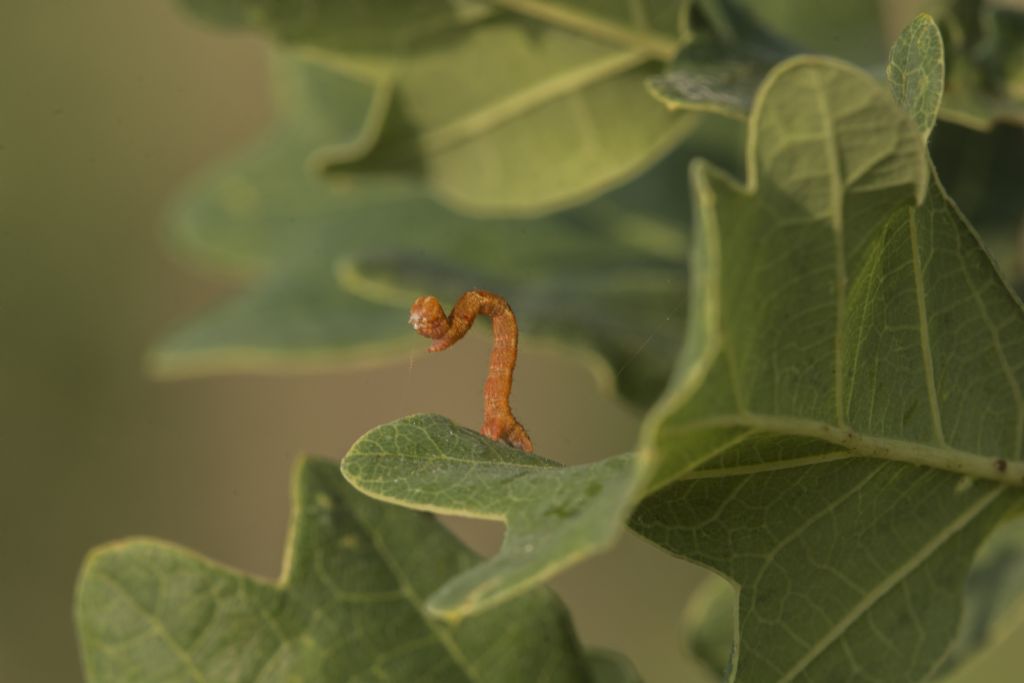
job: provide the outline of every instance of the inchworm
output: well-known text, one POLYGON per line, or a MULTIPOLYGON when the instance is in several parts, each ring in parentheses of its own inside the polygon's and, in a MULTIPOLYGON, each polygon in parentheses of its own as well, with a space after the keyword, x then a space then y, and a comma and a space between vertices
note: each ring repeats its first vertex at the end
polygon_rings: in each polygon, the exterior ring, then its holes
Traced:
POLYGON ((495 294, 480 290, 472 290, 463 294, 453 307, 450 315, 446 316, 437 298, 430 296, 423 296, 416 299, 411 308, 409 322, 420 335, 437 340, 427 350, 431 352, 441 351, 451 346, 466 334, 479 313, 492 318, 494 340, 484 392, 484 422, 480 433, 496 441, 502 441, 532 453, 532 443, 526 431, 512 414, 509 399, 517 353, 518 331, 515 316, 505 299, 495 294))

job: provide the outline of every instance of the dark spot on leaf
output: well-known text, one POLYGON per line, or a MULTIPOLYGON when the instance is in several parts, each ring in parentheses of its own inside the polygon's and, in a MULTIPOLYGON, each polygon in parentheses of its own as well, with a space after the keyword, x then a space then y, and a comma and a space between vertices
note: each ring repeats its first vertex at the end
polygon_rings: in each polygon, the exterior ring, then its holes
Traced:
POLYGON ((1007 469, 1007 463, 1005 459, 1000 458, 995 461, 995 465, 997 470, 1001 473, 1005 473, 1007 469))
POLYGON ((544 510, 543 515, 557 517, 563 519, 575 516, 581 507, 577 501, 565 501, 551 506, 544 510))

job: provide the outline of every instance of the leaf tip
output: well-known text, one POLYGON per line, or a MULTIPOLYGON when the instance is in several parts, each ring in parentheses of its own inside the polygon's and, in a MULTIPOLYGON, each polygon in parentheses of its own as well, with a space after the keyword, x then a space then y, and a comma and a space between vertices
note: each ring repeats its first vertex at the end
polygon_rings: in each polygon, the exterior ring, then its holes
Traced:
POLYGON ((910 115, 924 139, 928 138, 937 120, 944 89, 945 63, 943 40, 940 28, 928 13, 920 13, 901 32, 891 48, 886 68, 886 76, 891 94, 899 106, 910 115))

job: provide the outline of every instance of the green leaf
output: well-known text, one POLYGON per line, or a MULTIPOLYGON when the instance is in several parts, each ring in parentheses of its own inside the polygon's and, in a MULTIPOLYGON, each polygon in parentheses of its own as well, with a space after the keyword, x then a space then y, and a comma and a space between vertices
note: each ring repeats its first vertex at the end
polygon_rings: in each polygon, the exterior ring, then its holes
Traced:
MULTIPOLYGON (((953 0, 951 8, 937 15, 944 39, 936 47, 938 37, 923 14, 912 22, 890 54, 889 74, 900 80, 897 97, 921 97, 921 123, 927 122, 924 114, 938 104, 942 81, 937 72, 945 67, 945 93, 937 117, 980 130, 989 130, 996 122, 1024 123, 1024 40, 1024 14, 1005 9, 985 9, 976 1, 953 0), (920 74, 921 80, 901 81, 911 73, 920 74), (915 67, 904 62, 915 59, 915 67)), ((827 42, 814 48, 813 33, 808 29, 788 32, 780 37, 773 29, 787 24, 783 21, 758 22, 757 16, 766 14, 761 4, 750 3, 748 12, 737 0, 706 0, 695 4, 693 38, 679 53, 675 62, 663 73, 648 80, 648 86, 655 97, 672 110, 711 111, 736 118, 747 116, 755 89, 768 70, 784 58, 803 51, 844 52, 839 47, 826 43, 837 35, 860 35, 855 29, 832 33, 816 28, 815 33, 827 42)), ((873 48, 864 51, 858 61, 872 72, 879 71, 873 48)), ((796 3, 765 5, 782 9, 781 14, 792 18, 800 13, 796 3)), ((863 16, 857 25, 871 26, 871 34, 880 35, 880 27, 863 16)), ((820 11, 807 13, 813 23, 821 18, 820 11)))
POLYGON ((759 93, 749 122, 747 185, 701 164, 692 173, 699 218, 692 253, 691 315, 676 380, 646 424, 643 458, 656 491, 635 512, 633 527, 670 551, 715 569, 739 584, 739 638, 731 680, 828 680, 852 671, 888 680, 918 680, 940 665, 957 629, 962 587, 975 549, 1021 494, 1024 407, 1019 388, 1024 365, 1024 315, 971 230, 931 173, 918 131, 883 90, 864 72, 823 58, 790 59, 772 72, 759 93))
POLYGON ((580 558, 605 550, 618 536, 630 506, 634 461, 629 455, 610 458, 591 465, 567 467, 491 440, 437 415, 416 415, 375 428, 355 443, 342 463, 342 472, 351 484, 365 493, 382 500, 433 512, 504 521, 508 528, 499 554, 452 578, 428 599, 427 608, 433 613, 455 622, 520 594, 580 558))
POLYGON ((365 300, 338 288, 329 262, 301 259, 297 265, 275 273, 236 297, 189 322, 164 339, 150 352, 147 363, 153 373, 166 379, 236 372, 286 373, 295 372, 321 372, 325 370, 386 362, 403 353, 422 348, 422 339, 411 334, 405 316, 394 309, 365 300))
POLYGON ((944 65, 942 38, 938 27, 930 16, 921 14, 903 30, 891 50, 886 72, 892 94, 897 103, 912 116, 919 130, 927 138, 935 124, 941 102, 943 89, 944 65))
POLYGON ((801 46, 801 52, 831 55, 858 64, 876 64, 884 59, 888 46, 885 41, 885 4, 873 2, 830 3, 824 5, 816 0, 727 0, 743 11, 767 33, 777 36, 788 44, 801 46))
POLYGON ((617 653, 599 649, 588 651, 587 655, 593 683, 641 683, 641 678, 629 660, 625 657, 617 653))
POLYGON ((728 0, 691 0, 688 9, 690 39, 680 51, 670 69, 646 81, 651 94, 671 110, 689 110, 706 111, 741 119, 745 118, 758 85, 773 65, 796 52, 794 48, 764 30, 737 4, 728 0))
POLYGON ((445 202, 465 212, 490 215, 536 215, 581 203, 634 177, 669 152, 692 128, 692 120, 666 112, 643 93, 643 81, 676 51, 676 2, 638 3, 619 0, 595 6, 577 0, 437 3, 422 1, 391 8, 390 3, 270 3, 263 0, 189 0, 194 10, 228 25, 243 25, 265 30, 286 43, 303 46, 305 52, 328 66, 394 84, 394 98, 379 147, 354 152, 326 138, 315 159, 342 183, 354 173, 390 174, 425 179, 445 202), (480 74, 492 68, 501 78, 480 78, 480 74))
POLYGON ((407 56, 418 41, 474 23, 493 14, 494 9, 483 3, 466 0, 439 2, 432 0, 404 0, 400 2, 337 2, 326 0, 177 0, 187 9, 203 19, 227 28, 248 28, 267 33, 282 43, 348 53, 359 58, 379 58, 390 60, 407 56))
POLYGON ((449 306, 466 290, 480 288, 501 293, 513 305, 522 333, 589 351, 598 363, 591 363, 599 379, 639 405, 650 405, 666 382, 682 334, 685 242, 683 227, 671 225, 679 214, 688 212, 688 197, 675 189, 690 155, 674 155, 636 185, 575 210, 532 221, 503 224, 472 222, 450 216, 433 232, 430 246, 390 241, 373 252, 343 256, 338 262, 338 276, 345 288, 365 298, 405 310, 417 296, 430 292, 449 306))
POLYGON ((537 215, 582 203, 636 176, 666 154, 694 130, 695 119, 673 115, 647 97, 642 83, 658 69, 647 50, 612 45, 601 39, 514 16, 502 16, 478 24, 457 41, 449 37, 419 54, 395 74, 397 96, 378 146, 362 159, 325 150, 316 157, 334 179, 344 182, 354 174, 367 173, 422 178, 444 202, 462 212, 477 215, 537 215), (480 78, 489 71, 502 74, 501 78, 480 78))
MULTIPOLYGON (((1002 641, 1024 620, 1024 519, 1019 518, 1003 524, 984 542, 968 575, 964 597, 964 612, 956 638, 937 673, 937 678, 945 680, 954 672, 960 677, 962 666, 1002 641)), ((717 676, 722 677, 727 671, 734 637, 736 594, 728 582, 712 575, 703 581, 691 597, 684 613, 684 634, 694 654, 717 676)))
MULTIPOLYGON (((737 165, 736 125, 713 118, 698 120, 695 141, 667 157, 641 178, 585 206, 543 218, 478 220, 455 214, 431 201, 419 188, 374 179, 333 190, 303 171, 314 121, 349 131, 349 139, 362 139, 374 120, 370 98, 347 119, 334 120, 308 108, 317 106, 307 96, 282 100, 281 122, 261 144, 203 178, 184 198, 174 216, 174 238, 183 248, 210 261, 257 273, 258 281, 237 299, 215 309, 167 338, 150 358, 159 375, 178 376, 213 372, 307 370, 384 358, 424 344, 405 324, 409 303, 423 293, 433 293, 449 303, 468 288, 485 287, 501 293, 512 303, 524 333, 551 339, 582 351, 600 380, 641 405, 651 404, 665 383, 681 334, 685 285, 685 221, 690 210, 688 193, 679 191, 679 180, 695 153, 710 156, 729 166, 737 165)), ((331 76, 314 65, 296 62, 300 78, 331 76)), ((334 92, 345 92, 342 77, 334 92)), ((314 92, 331 92, 330 83, 314 92)), ((310 89, 292 86, 300 94, 310 89)))
POLYGON ((338 273, 345 288, 371 300, 394 305, 391 314, 404 325, 406 317, 397 311, 428 291, 450 307, 464 291, 475 288, 502 293, 514 307, 521 332, 534 338, 551 340, 585 360, 603 387, 616 390, 637 405, 650 405, 656 399, 671 370, 671 358, 681 340, 684 309, 679 300, 686 284, 679 259, 644 256, 632 261, 623 253, 629 247, 602 237, 600 232, 566 227, 517 245, 500 233, 476 233, 478 239, 448 231, 442 244, 460 246, 446 254, 426 255, 401 249, 383 256, 341 261, 338 273), (588 255, 586 244, 603 246, 588 255))
POLYGON ((682 625, 683 638, 690 651, 719 680, 726 676, 732 653, 736 612, 736 591, 728 582, 717 576, 712 575, 703 580, 689 598, 683 614, 682 625))
POLYGON ((639 2, 624 0, 596 3, 586 0, 455 0, 443 3, 430 0, 414 0, 401 3, 335 3, 318 0, 314 2, 270 2, 266 0, 179 0, 186 8, 210 22, 227 27, 248 27, 267 32, 279 40, 354 54, 390 52, 393 58, 421 49, 421 43, 435 36, 492 17, 500 11, 534 19, 568 30, 669 59, 674 54, 679 25, 679 6, 683 1, 643 0, 639 2))
POLYGON ((431 247, 395 244, 372 255, 347 256, 339 261, 338 273, 345 288, 366 298, 405 309, 418 296, 428 292, 451 304, 466 290, 480 288, 502 293, 512 304, 524 333, 595 352, 606 361, 595 368, 602 383, 615 386, 622 395, 638 405, 650 405, 663 388, 682 335, 685 283, 685 226, 680 219, 691 212, 688 193, 679 192, 679 181, 693 157, 703 154, 733 167, 737 133, 732 123, 711 116, 701 121, 696 138, 634 182, 586 205, 551 217, 544 224, 523 223, 505 230, 480 229, 481 225, 449 220, 451 227, 438 231, 431 247))
MULTIPOLYGON (((291 52, 273 52, 271 63, 277 119, 272 127, 255 145, 197 178, 182 195, 170 217, 174 241, 192 255, 196 255, 213 264, 245 272, 264 272, 276 261, 293 260, 295 252, 308 251, 331 221, 345 191, 327 192, 308 166, 310 154, 330 139, 338 152, 356 155, 375 145, 390 103, 391 85, 385 80, 365 80, 364 76, 326 68, 291 52)), ((376 197, 391 188, 377 188, 376 197)))
MULTIPOLYGON (((758 471, 750 464, 719 468, 713 476, 669 485, 643 502, 634 518, 634 528, 669 551, 725 573, 741 584, 739 603, 739 642, 732 666, 734 681, 763 680, 769 671, 774 680, 832 680, 851 671, 886 680, 921 680, 936 670, 956 633, 964 582, 977 544, 1008 508, 1011 500, 1001 487, 977 485, 958 497, 957 478, 941 472, 850 456, 840 465, 793 465, 792 461, 828 462, 828 454, 798 448, 795 438, 785 448, 778 437, 755 445, 775 460, 758 471), (732 475, 724 469, 752 473, 732 475)), ((747 444, 730 456, 737 461, 755 444, 747 444)))
POLYGON ((408 305, 419 295, 430 292, 451 303, 467 288, 484 287, 500 292, 512 302, 523 332, 591 352, 583 355, 605 385, 614 386, 638 403, 651 403, 668 376, 672 356, 681 336, 684 244, 681 231, 632 212, 627 195, 621 204, 610 200, 584 211, 527 221, 479 221, 454 214, 414 191, 363 187, 338 196, 317 185, 294 193, 288 183, 251 185, 245 167, 240 174, 230 170, 219 185, 260 198, 261 211, 236 219, 227 216, 227 202, 219 202, 206 192, 197 195, 189 219, 182 222, 188 242, 210 253, 248 253, 253 261, 263 261, 268 273, 244 294, 191 323, 164 341, 151 357, 159 373, 172 376, 228 370, 277 370, 351 363, 424 347, 423 341, 406 325, 408 305), (287 232, 305 237, 301 245, 287 246, 287 232), (565 313, 565 302, 575 302, 571 316, 565 313), (335 278, 336 265, 341 271, 343 288, 335 278))
POLYGON ((967 579, 963 615, 957 636, 939 672, 944 679, 1002 641, 1024 622, 1024 518, 1018 517, 1001 524, 983 544, 967 579))
POLYGON ((237 573, 180 548, 146 538, 113 543, 92 551, 81 570, 74 613, 89 683, 143 681, 231 681, 300 680, 305 682, 393 680, 439 681, 637 681, 636 674, 623 659, 600 652, 589 663, 581 653, 564 609, 551 594, 539 590, 488 614, 453 625, 436 622, 424 613, 424 598, 449 575, 473 563, 473 556, 431 518, 370 501, 346 486, 332 463, 305 460, 296 471, 293 522, 282 580, 276 585, 237 573))

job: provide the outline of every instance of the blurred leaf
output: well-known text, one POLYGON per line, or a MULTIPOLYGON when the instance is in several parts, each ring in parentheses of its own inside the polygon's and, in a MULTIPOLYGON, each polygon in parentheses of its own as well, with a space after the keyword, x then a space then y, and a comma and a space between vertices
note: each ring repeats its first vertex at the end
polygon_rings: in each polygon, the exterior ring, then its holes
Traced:
MULTIPOLYGON (((1024 123, 1024 14, 1003 10, 984 10, 977 1, 953 0, 953 8, 938 15, 944 41, 936 51, 936 36, 921 15, 910 25, 890 55, 891 60, 917 59, 921 73, 930 73, 926 80, 935 83, 935 70, 945 66, 945 94, 937 117, 981 130, 988 130, 997 122, 1024 123), (911 41, 927 40, 918 44, 919 55, 906 51, 911 41)), ((776 22, 760 24, 750 16, 761 11, 762 4, 749 3, 749 12, 736 0, 703 0, 691 13, 694 39, 681 50, 675 63, 663 73, 648 80, 650 91, 671 110, 711 111, 731 117, 747 116, 753 94, 765 73, 780 60, 809 48, 832 54, 839 52, 828 45, 813 49, 807 42, 784 42, 793 38, 790 32, 779 38, 772 30, 776 22)), ((929 110, 939 95, 932 84, 916 92, 929 97, 923 108, 929 110)), ((878 71, 873 48, 859 62, 872 72, 878 71)), ((880 28, 872 24, 872 35, 880 35, 880 28)), ((820 10, 810 15, 815 19, 822 17, 820 10)), ((768 3, 764 6, 779 6, 783 3, 768 3)), ((857 30, 843 32, 857 36, 857 30)))
POLYGON ((148 357, 149 369, 160 377, 173 378, 236 372, 318 372, 343 366, 359 366, 388 361, 404 352, 422 348, 422 339, 411 333, 405 317, 400 311, 364 300, 338 287, 329 262, 309 260, 276 272, 236 297, 189 322, 161 341, 148 357))
POLYGON ((920 134, 887 94, 867 74, 824 58, 806 57, 785 61, 765 80, 750 117, 747 185, 701 164, 693 173, 699 220, 691 252, 693 276, 687 338, 675 381, 646 425, 642 458, 656 492, 641 503, 631 524, 663 548, 726 574, 739 585, 739 639, 731 680, 831 680, 858 673, 887 680, 916 680, 930 675, 951 643, 959 621, 961 592, 975 549, 1021 494, 1024 409, 1020 387, 1024 356, 1024 315, 971 230, 930 173, 920 134))
POLYGON ((885 59, 887 47, 883 25, 884 2, 857 2, 823 3, 817 0, 729 0, 765 32, 779 38, 787 44, 801 46, 800 51, 831 55, 859 64, 879 64, 885 59))
POLYGON ((621 654, 601 649, 593 649, 588 651, 587 655, 593 683, 641 683, 641 678, 629 660, 621 654))
POLYGON ((501 16, 476 25, 473 30, 457 37, 446 35, 420 47, 416 58, 396 73, 397 96, 379 145, 362 159, 326 150, 316 156, 328 173, 343 181, 356 173, 400 175, 422 178, 445 203, 465 213, 480 215, 537 215, 584 202, 637 175, 671 150, 693 130, 694 119, 675 116, 649 98, 643 88, 644 79, 657 71, 647 50, 612 45, 600 39, 513 16, 501 16), (480 73, 501 73, 501 78, 482 78, 480 73))
POLYGON ((1000 525, 984 543, 967 578, 964 611, 957 636, 939 671, 940 677, 946 677, 980 654, 999 643, 1024 622, 1024 519, 1019 516, 1000 525))
POLYGON ((203 19, 227 28, 248 28, 266 33, 283 43, 347 53, 362 58, 373 57, 391 60, 407 56, 416 42, 426 37, 472 24, 493 14, 494 10, 485 3, 468 0, 441 2, 434 0, 404 0, 400 2, 338 2, 326 0, 177 0, 187 9, 203 19))
POLYGON ((338 264, 339 278, 345 288, 367 299, 405 309, 414 298, 428 292, 451 304, 468 289, 481 288, 501 293, 512 303, 523 332, 595 352, 606 361, 599 378, 615 385, 621 394, 638 405, 652 404, 664 386, 681 339, 685 306, 685 216, 690 214, 689 194, 678 191, 689 164, 697 155, 710 156, 731 167, 738 163, 733 157, 739 138, 732 123, 709 117, 703 120, 693 140, 634 182, 584 206, 554 215, 542 223, 509 224, 508 230, 481 229, 484 224, 448 219, 448 227, 434 231, 436 238, 429 246, 394 243, 376 252, 343 257, 338 264))
MULTIPOLYGON (((685 272, 680 260, 627 253, 627 247, 597 232, 566 226, 548 237, 516 244, 513 240, 529 238, 531 231, 509 238, 491 231, 474 240, 455 232, 447 232, 443 245, 481 245, 478 260, 472 252, 454 248, 448 253, 425 256, 401 251, 378 258, 370 257, 340 264, 339 275, 346 288, 362 297, 407 308, 417 296, 430 292, 450 307, 465 290, 476 288, 499 292, 512 303, 522 332, 538 338, 546 338, 578 351, 587 350, 595 352, 584 356, 600 381, 639 405, 650 405, 657 397, 671 370, 670 358, 681 342, 684 310, 679 297, 685 290, 685 272), (581 246, 604 244, 608 258, 599 253, 587 254, 581 246)), ((404 326, 406 316, 393 313, 404 326)))
POLYGON ((988 130, 1000 122, 1024 126, 1024 13, 1007 8, 992 7, 980 0, 947 0, 941 6, 945 8, 936 15, 943 33, 947 68, 945 97, 943 103, 943 117, 959 124, 980 130, 988 130))
POLYGON ((708 111, 740 119, 745 118, 758 85, 773 65, 788 56, 795 54, 796 50, 765 31, 734 2, 727 0, 692 0, 688 4, 689 31, 690 39, 680 51, 671 67, 661 74, 648 79, 647 84, 652 94, 671 110, 687 110, 708 111))
POLYGON ((713 574, 704 579, 688 599, 682 621, 683 637, 689 649, 719 681, 726 677, 732 653, 737 596, 736 592, 729 582, 713 574))
POLYGON ((944 67, 942 38, 938 27, 930 16, 921 14, 901 32, 890 53, 886 72, 892 94, 897 103, 912 116, 919 130, 927 138, 935 124, 943 92, 944 67))
MULTIPOLYGON (((282 103, 281 122, 260 145, 202 179, 181 202, 174 219, 174 236, 185 249, 218 263, 246 267, 261 279, 240 297, 189 324, 162 343, 150 360, 160 374, 174 376, 226 371, 314 369, 380 358, 424 345, 407 326, 405 312, 415 297, 428 292, 452 301, 465 289, 485 287, 501 293, 512 303, 524 332, 592 352, 583 356, 607 385, 614 385, 635 403, 650 404, 664 385, 681 336, 685 297, 685 217, 690 213, 689 196, 679 185, 694 154, 705 154, 732 168, 738 163, 737 125, 716 119, 696 120, 694 142, 675 152, 642 177, 589 204, 552 216, 528 220, 478 220, 455 214, 431 201, 413 185, 368 179, 334 190, 303 172, 312 120, 354 131, 374 118, 357 107, 349 122, 309 113, 310 98, 294 97, 282 103)), ((322 76, 318 66, 300 63, 322 76)))
POLYGON ((220 23, 264 29, 284 42, 311 48, 303 52, 331 67, 394 83, 395 95, 381 143, 376 149, 342 149, 325 138, 316 162, 344 179, 357 172, 422 177, 446 203, 465 212, 490 215, 536 215, 581 203, 639 174, 670 151, 692 128, 692 120, 674 116, 646 97, 643 80, 656 71, 655 63, 670 60, 677 48, 677 16, 681 0, 637 3, 620 0, 593 5, 575 0, 508 0, 501 2, 416 2, 404 5, 333 3, 269 3, 264 0, 189 0, 188 7, 220 23), (500 78, 480 78, 489 71, 502 74, 500 78))
POLYGON ((505 521, 508 530, 498 554, 451 579, 431 596, 426 605, 431 612, 454 622, 520 594, 578 559, 607 549, 621 532, 623 521, 628 513, 634 461, 630 456, 620 456, 589 465, 568 467, 496 442, 437 415, 416 415, 375 428, 355 443, 343 461, 342 474, 359 490, 381 500, 439 513, 505 521))
POLYGON ((334 464, 305 460, 296 471, 293 522, 283 577, 277 586, 236 572, 167 543, 142 539, 117 542, 93 551, 84 563, 78 585, 75 613, 87 678, 91 682, 300 680, 304 682, 394 680, 439 681, 637 681, 636 675, 625 660, 602 652, 590 663, 583 657, 564 609, 550 593, 538 590, 488 614, 453 625, 435 622, 424 613, 424 598, 451 574, 467 568, 475 558, 431 518, 370 501, 345 485, 334 464))
MULTIPOLYGON (((682 264, 687 195, 678 189, 689 155, 670 156, 658 171, 571 213, 535 220, 474 221, 432 204, 415 182, 389 181, 383 173, 365 173, 327 189, 305 171, 311 158, 357 159, 378 145, 386 116, 462 121, 465 107, 509 105, 509 87, 529 94, 505 111, 525 115, 547 97, 578 86, 558 81, 545 54, 577 76, 596 77, 589 64, 623 48, 531 20, 504 15, 457 36, 418 39, 419 57, 389 76, 324 60, 325 65, 291 53, 278 67, 279 120, 264 142, 200 181, 180 205, 174 220, 176 239, 190 250, 221 264, 261 275, 261 282, 240 297, 172 335, 152 357, 152 364, 161 374, 176 375, 222 371, 307 369, 380 357, 416 343, 402 321, 409 302, 426 288, 457 297, 456 286, 489 283, 513 302, 525 332, 547 336, 590 350, 603 380, 613 379, 632 400, 649 404, 663 386, 680 333, 684 280, 682 264), (520 49, 523 67, 501 79, 479 79, 482 56, 504 65, 508 49, 520 49), (573 299, 578 316, 568 316, 552 302, 573 299), (403 281, 392 278, 388 265, 410 266, 403 281), (452 244, 465 245, 454 262, 446 252, 452 244), (335 268, 344 274, 345 292, 333 281, 335 268), (474 87, 459 85, 456 70, 474 87)), ((637 81, 634 95, 614 94, 614 106, 634 101, 623 114, 638 135, 662 135, 657 126, 635 125, 646 110, 680 134, 701 129, 700 119, 670 115, 643 95, 637 81)), ((642 150, 640 166, 606 168, 620 183, 669 150, 642 150)), ((557 156, 592 178, 594 158, 574 153, 557 156)), ((568 1, 551 19, 559 25, 579 19, 568 1)), ((652 26, 668 27, 666 5, 649 14, 652 26)), ((555 5, 524 2, 523 12, 542 15, 555 5)), ((545 191, 574 191, 562 179, 543 182, 545 191)), ((536 183, 543 174, 532 164, 514 164, 536 183)), ((619 131, 605 151, 631 139, 619 131)), ((730 136, 716 136, 728 150, 738 147, 730 136)), ((633 62, 649 47, 630 46, 633 62)), ((530 202, 541 199, 542 191, 529 190, 530 202)))
POLYGON ((272 2, 268 0, 178 0, 189 10, 208 21, 227 27, 246 27, 264 31, 280 40, 347 53, 389 52, 393 58, 417 50, 419 41, 444 32, 468 26, 500 13, 528 17, 585 35, 670 58, 675 48, 679 24, 679 6, 683 0, 613 0, 597 3, 587 0, 451 0, 444 2, 429 0, 407 0, 402 3, 335 3, 319 0, 312 2, 272 2))
POLYGON ((467 289, 481 288, 501 293, 512 304, 523 332, 592 351, 605 360, 599 376, 637 404, 648 405, 657 397, 669 374, 672 358, 681 340, 685 283, 685 225, 674 225, 658 212, 688 213, 688 197, 677 189, 689 155, 673 156, 635 186, 639 189, 664 184, 645 206, 634 200, 629 189, 609 195, 591 205, 543 219, 498 226, 448 216, 428 246, 393 240, 373 251, 344 257, 338 261, 339 278, 345 288, 371 300, 404 309, 418 296, 429 292, 450 305, 467 289))
MULTIPOLYGON (((1018 518, 1002 523, 984 542, 968 575, 964 597, 964 612, 957 635, 936 676, 944 681, 954 671, 960 676, 962 666, 1000 642, 1024 620, 1024 519, 1018 518)), ((718 677, 725 676, 731 653, 735 618, 736 594, 728 582, 712 575, 703 581, 688 602, 684 617, 684 633, 693 652, 718 677)))
POLYGON ((431 293, 452 301, 468 287, 486 287, 500 292, 512 302, 524 333, 550 338, 594 353, 586 357, 600 377, 639 403, 651 403, 668 376, 671 358, 680 340, 685 286, 682 231, 606 200, 601 218, 588 219, 585 212, 524 221, 479 221, 454 214, 414 191, 363 187, 338 196, 311 182, 310 190, 293 193, 287 184, 250 186, 244 169, 209 187, 244 188, 263 205, 250 221, 229 219, 226 206, 201 193, 184 223, 190 244, 202 244, 207 252, 249 253, 253 260, 264 259, 268 274, 240 297, 189 324, 162 343, 152 359, 159 372, 171 375, 242 369, 271 370, 357 361, 424 345, 406 324, 408 307, 418 294, 431 293), (287 232, 303 235, 301 252, 287 244, 287 232), (226 246, 244 243, 249 234, 255 239, 241 248, 226 246), (344 290, 334 277, 339 264, 344 290), (566 301, 576 306, 566 314, 566 301))
POLYGON ((372 77, 361 71, 347 71, 338 67, 328 68, 316 62, 305 59, 293 52, 273 52, 271 63, 271 84, 275 88, 274 99, 285 114, 281 117, 287 124, 287 135, 295 140, 296 146, 307 148, 306 155, 315 148, 323 149, 324 140, 330 140, 334 153, 355 156, 364 155, 377 144, 391 103, 393 85, 387 78, 372 77))
POLYGON ((206 172, 191 183, 175 207, 170 220, 174 241, 192 255, 197 255, 215 265, 248 272, 264 272, 274 261, 285 261, 319 241, 321 233, 332 224, 342 191, 330 193, 307 167, 310 153, 330 139, 337 150, 357 154, 376 144, 391 98, 391 87, 386 80, 364 80, 362 76, 326 68, 290 52, 274 52, 271 61, 277 119, 271 128, 257 143, 229 161, 206 172))

